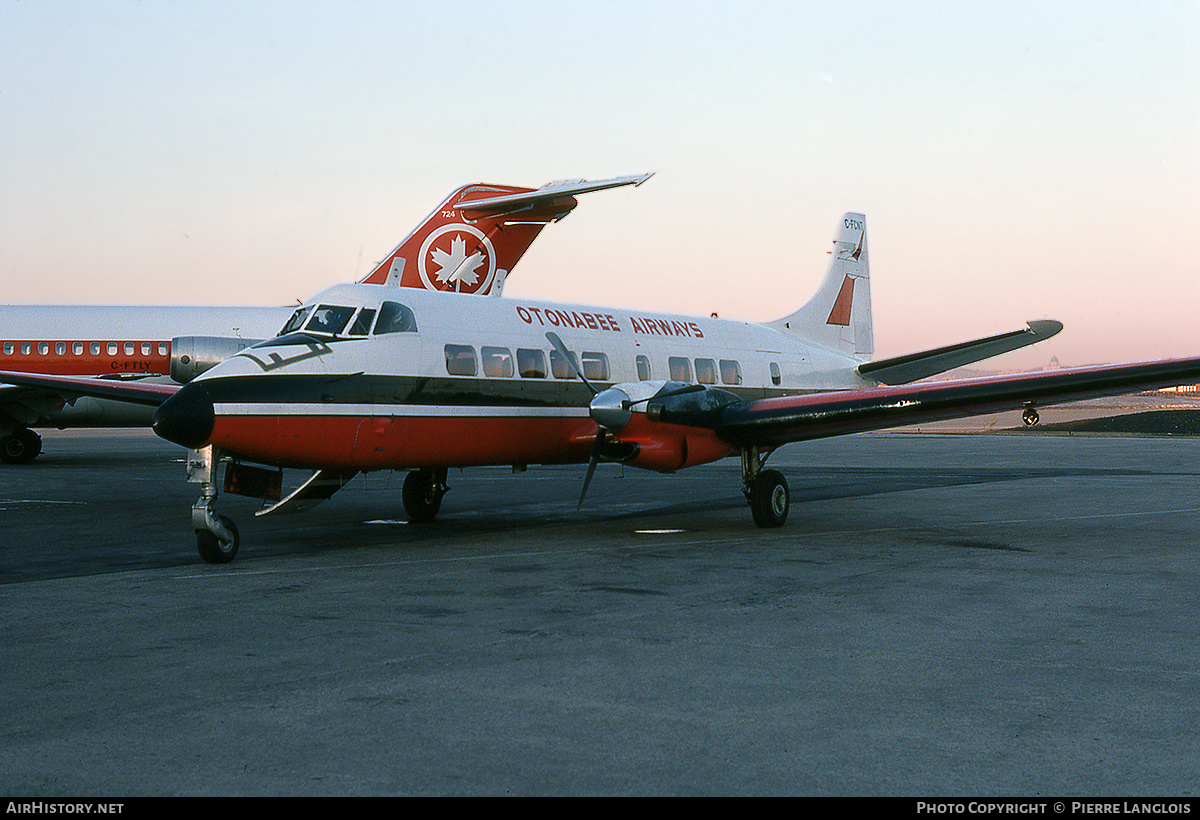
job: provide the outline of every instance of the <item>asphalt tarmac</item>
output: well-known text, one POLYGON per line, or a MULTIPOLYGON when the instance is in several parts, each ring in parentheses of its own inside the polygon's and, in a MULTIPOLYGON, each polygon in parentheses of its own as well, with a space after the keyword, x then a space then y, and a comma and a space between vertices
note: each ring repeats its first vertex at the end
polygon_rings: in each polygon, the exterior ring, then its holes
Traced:
POLYGON ((792 483, 791 519, 780 531, 757 530, 742 497, 734 459, 666 477, 602 464, 581 512, 575 509, 584 467, 453 472, 440 519, 424 527, 404 523, 399 474, 362 475, 331 501, 301 516, 254 520, 251 500, 223 496, 218 507, 241 527, 242 552, 230 566, 205 566, 196 555, 189 513, 198 489, 184 482, 183 451, 143 433, 47 433, 44 455, 31 465, 0 468, 0 693, 0 788, 8 795, 625 795, 1192 796, 1200 766, 1200 624, 1200 490, 1200 439, 1029 435, 865 435, 792 445, 771 457, 792 483))

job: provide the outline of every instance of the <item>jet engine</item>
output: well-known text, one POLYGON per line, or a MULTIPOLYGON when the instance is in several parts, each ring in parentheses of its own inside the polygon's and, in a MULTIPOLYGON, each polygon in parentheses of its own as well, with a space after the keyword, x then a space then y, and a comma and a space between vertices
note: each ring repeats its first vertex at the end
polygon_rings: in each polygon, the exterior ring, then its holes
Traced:
POLYGON ((185 336, 172 339, 171 348, 170 374, 173 380, 181 384, 187 383, 200 374, 260 340, 233 337, 185 336))

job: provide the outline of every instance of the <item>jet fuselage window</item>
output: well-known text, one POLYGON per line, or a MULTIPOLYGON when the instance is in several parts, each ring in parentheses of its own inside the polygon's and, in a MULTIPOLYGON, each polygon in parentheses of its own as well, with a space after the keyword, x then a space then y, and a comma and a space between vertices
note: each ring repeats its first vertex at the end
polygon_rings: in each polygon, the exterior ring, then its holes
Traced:
POLYGON ((734 385, 738 385, 742 383, 742 376, 740 363, 735 360, 720 360, 719 364, 720 366, 721 379, 724 384, 734 385))
POLYGON ((349 336, 367 336, 376 314, 376 310, 372 308, 364 308, 359 313, 348 332, 349 336))
POLYGON ((304 328, 308 331, 336 335, 344 329, 354 312, 356 308, 343 306, 319 305, 304 328))
POLYGON ((125 342, 124 345, 124 351, 125 355, 130 356, 135 355, 135 344, 132 342, 125 342))
POLYGON ((66 355, 66 342, 57 342, 55 346, 55 351, 57 355, 66 355))
POLYGON ((717 381, 717 370, 715 361, 710 359, 699 358, 695 360, 695 371, 697 383, 706 384, 715 384, 717 381))
POLYGON ((669 369, 669 376, 672 381, 692 382, 690 361, 686 358, 682 357, 669 357, 668 361, 669 369))
POLYGON ((779 365, 775 362, 771 362, 769 366, 770 370, 771 380, 773 385, 781 385, 781 375, 779 365))
POLYGON ((13 355, 15 351, 15 347, 13 342, 5 342, 3 347, 5 355, 13 355))
POLYGON ((409 307, 400 303, 385 300, 380 307, 378 320, 374 331, 376 335, 389 333, 406 332, 417 332, 417 326, 413 312, 409 307))
POLYGON ((107 345, 107 355, 112 356, 116 356, 119 350, 117 342, 109 342, 107 345))
POLYGON ((517 349, 517 364, 519 375, 523 378, 546 378, 547 372, 544 352, 540 349, 517 349))
POLYGON ((643 381, 651 379, 651 369, 648 357, 642 355, 638 355, 635 360, 638 378, 643 381))
POLYGON ((477 372, 477 363, 474 349, 470 346, 447 344, 445 348, 445 355, 447 372, 451 375, 464 376, 474 376, 477 372))
POLYGON ((485 347, 480 348, 484 375, 489 377, 504 378, 512 377, 514 370, 511 352, 507 348, 499 347, 485 347))
POLYGON ((49 342, 43 342, 39 344, 39 354, 44 355, 49 355, 49 342))
POLYGON ((99 356, 101 353, 102 347, 99 342, 92 342, 90 346, 90 351, 91 355, 95 356, 99 356))
POLYGON ((610 372, 608 358, 604 353, 596 352, 590 352, 584 351, 581 356, 583 373, 590 381, 608 381, 610 372))
POLYGON ((296 310, 279 333, 280 336, 297 331, 303 326, 304 322, 312 308, 309 306, 305 306, 296 310))
POLYGON ((160 342, 158 345, 158 353, 160 356, 164 356, 168 355, 169 349, 169 344, 165 342, 160 342))
POLYGON ((84 354, 84 344, 81 342, 75 342, 72 347, 72 351, 74 355, 78 356, 84 354))
POLYGON ((31 355, 31 343, 25 341, 22 345, 22 355, 31 355))

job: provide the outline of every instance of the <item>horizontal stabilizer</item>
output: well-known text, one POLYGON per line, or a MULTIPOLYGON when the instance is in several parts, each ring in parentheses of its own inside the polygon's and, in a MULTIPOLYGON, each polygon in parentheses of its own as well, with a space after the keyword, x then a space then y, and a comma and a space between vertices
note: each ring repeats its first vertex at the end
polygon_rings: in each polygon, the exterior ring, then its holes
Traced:
POLYGON ((288 496, 273 505, 259 510, 255 513, 256 517, 271 514, 296 513, 305 511, 330 498, 356 475, 358 471, 318 470, 288 496))
POLYGON ((860 375, 890 385, 905 384, 1028 346, 1052 337, 1062 330, 1063 324, 1053 320, 1029 321, 1026 329, 1021 330, 923 352, 861 364, 856 368, 860 375))
POLYGON ((556 199, 606 189, 630 185, 639 186, 651 177, 653 172, 639 175, 622 177, 599 181, 573 180, 551 182, 535 190, 470 201, 463 201, 458 204, 459 210, 473 214, 490 214, 505 213, 524 208, 532 208, 549 203, 556 199))

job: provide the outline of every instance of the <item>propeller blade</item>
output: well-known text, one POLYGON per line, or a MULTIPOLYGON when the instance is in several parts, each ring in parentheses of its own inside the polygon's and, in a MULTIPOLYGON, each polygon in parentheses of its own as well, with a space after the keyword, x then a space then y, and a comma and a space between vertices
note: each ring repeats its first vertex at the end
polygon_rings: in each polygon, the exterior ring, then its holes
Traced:
POLYGON ((572 372, 574 372, 588 388, 595 397, 599 391, 591 384, 575 362, 574 359, 558 335, 553 332, 547 332, 545 335, 557 352, 564 358, 572 372))
POLYGON ((596 441, 587 470, 584 483, 582 488, 577 507, 577 511, 581 509, 596 467, 598 463, 605 436, 605 431, 603 427, 598 427, 598 431, 596 441))

